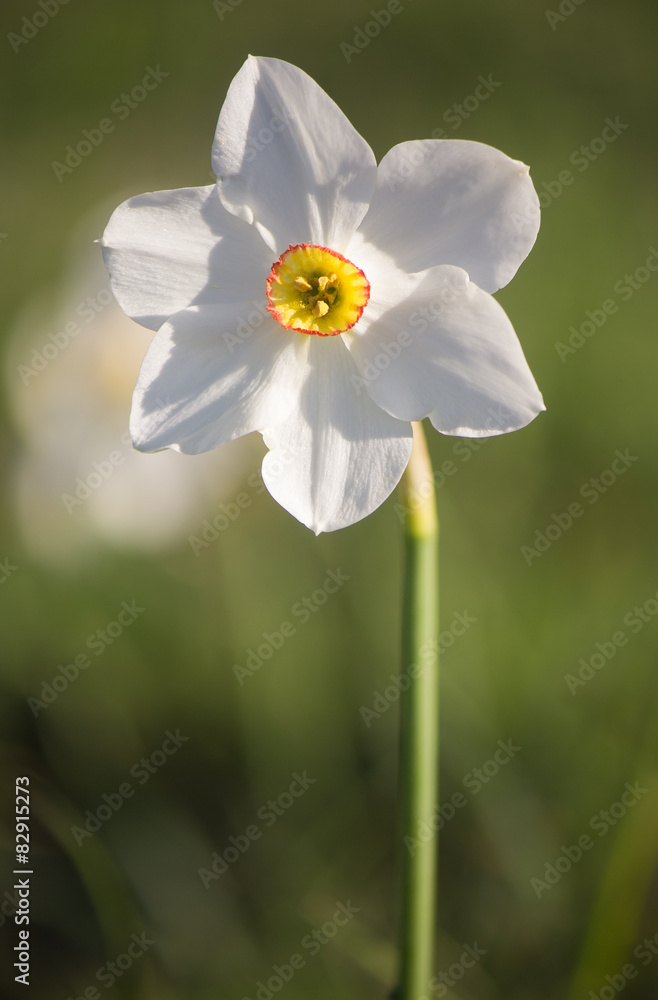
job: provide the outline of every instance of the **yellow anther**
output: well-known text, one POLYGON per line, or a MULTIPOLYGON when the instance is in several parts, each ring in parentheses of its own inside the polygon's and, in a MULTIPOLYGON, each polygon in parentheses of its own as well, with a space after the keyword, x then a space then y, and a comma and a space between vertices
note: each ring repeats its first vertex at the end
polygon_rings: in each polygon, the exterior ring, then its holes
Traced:
POLYGON ((314 316, 319 318, 325 316, 329 311, 329 306, 326 302, 322 300, 318 300, 315 304, 312 311, 314 316))
POLYGON ((310 283, 302 276, 298 276, 294 281, 294 286, 298 289, 304 291, 311 291, 312 287, 310 283))

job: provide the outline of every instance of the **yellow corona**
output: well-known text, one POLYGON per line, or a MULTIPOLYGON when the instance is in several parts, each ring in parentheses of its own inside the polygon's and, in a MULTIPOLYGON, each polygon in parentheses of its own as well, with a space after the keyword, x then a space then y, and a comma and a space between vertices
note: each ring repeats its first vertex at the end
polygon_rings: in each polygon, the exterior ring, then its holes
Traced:
POLYGON ((358 322, 370 296, 370 286, 363 271, 340 254, 321 246, 309 244, 302 244, 289 247, 273 266, 267 281, 268 310, 283 327, 302 333, 323 336, 335 336, 348 330, 358 322))

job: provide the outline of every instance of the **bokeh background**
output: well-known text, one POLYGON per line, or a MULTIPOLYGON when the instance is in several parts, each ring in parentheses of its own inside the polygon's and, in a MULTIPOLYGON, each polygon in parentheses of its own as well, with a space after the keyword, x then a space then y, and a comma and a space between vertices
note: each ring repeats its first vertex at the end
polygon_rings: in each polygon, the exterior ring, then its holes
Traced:
POLYGON ((487 142, 528 163, 545 209, 538 243, 512 284, 497 296, 514 323, 549 408, 527 430, 474 445, 429 433, 434 465, 452 461, 456 471, 439 487, 443 630, 467 615, 470 627, 443 639, 441 804, 460 791, 466 801, 442 827, 437 974, 426 996, 511 1000, 649 998, 658 984, 658 751, 657 332, 658 267, 656 88, 658 10, 650 0, 557 3, 405 0, 375 38, 360 34, 386 4, 190 0, 186 3, 10 0, 0 12, 0 90, 3 112, 0 170, 0 321, 3 374, 0 516, 0 610, 3 854, 0 915, 3 996, 26 995, 14 982, 13 778, 28 774, 32 788, 32 996, 52 1000, 95 995, 140 1000, 268 999, 267 980, 298 951, 306 960, 279 992, 287 998, 384 998, 394 979, 396 900, 396 705, 384 692, 398 673, 401 532, 395 496, 365 522, 316 538, 275 504, 260 484, 261 439, 240 442, 201 458, 132 455, 125 437, 131 388, 151 334, 126 321, 111 301, 96 240, 117 203, 142 191, 211 183, 209 147, 226 88, 248 53, 279 56, 306 69, 338 103, 380 157, 397 141, 439 135, 487 142), (115 130, 66 174, 52 167, 109 113, 115 130), (288 619, 296 632, 240 684, 234 670, 288 619), (168 75, 128 113, 117 110, 150 67, 168 75), (79 504, 69 500, 97 463, 107 476, 79 504), (333 596, 322 590, 329 570, 349 578, 333 596), (358 911, 330 938, 338 905, 358 911), (314 780, 298 798, 288 792, 295 773, 314 780), (514 747, 510 761, 494 763, 499 740, 514 747), (104 820, 92 837, 80 832, 98 810, 104 820), (462 960, 465 944, 481 957, 469 968, 462 960), (485 100, 475 96, 481 77, 493 83, 485 100), (617 124, 613 141, 601 140, 608 118, 617 124), (316 949, 301 942, 316 929, 323 937, 316 949), (380 718, 368 716, 379 694, 380 718))

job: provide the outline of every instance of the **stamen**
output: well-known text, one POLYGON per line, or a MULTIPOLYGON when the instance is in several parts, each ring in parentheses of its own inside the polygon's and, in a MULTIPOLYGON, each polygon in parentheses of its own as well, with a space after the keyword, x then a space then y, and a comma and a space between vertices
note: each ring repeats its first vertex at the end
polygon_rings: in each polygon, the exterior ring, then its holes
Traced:
POLYGON ((312 311, 314 316, 318 317, 322 317, 326 315, 329 311, 329 306, 326 302, 322 300, 318 300, 315 304, 312 311))
POLYGON ((312 287, 309 283, 303 276, 298 276, 294 281, 294 286, 298 289, 304 291, 311 291, 312 287))

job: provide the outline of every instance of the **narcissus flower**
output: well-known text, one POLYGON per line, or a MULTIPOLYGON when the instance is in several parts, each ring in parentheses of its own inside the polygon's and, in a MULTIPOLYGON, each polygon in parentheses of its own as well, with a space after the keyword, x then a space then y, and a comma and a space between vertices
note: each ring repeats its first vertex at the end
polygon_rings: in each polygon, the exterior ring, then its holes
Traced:
POLYGON ((373 151, 323 90, 300 69, 279 60, 249 57, 233 81, 220 114, 212 154, 216 185, 145 194, 128 200, 114 212, 101 241, 114 292, 123 309, 140 324, 158 331, 145 357, 134 394, 130 426, 135 447, 146 452, 171 447, 186 453, 200 453, 253 431, 261 432, 269 451, 262 463, 263 481, 277 502, 317 533, 351 525, 378 507, 397 485, 411 454, 412 422, 427 417, 441 433, 479 438, 524 427, 545 407, 509 319, 491 295, 510 280, 534 244, 539 224, 539 202, 525 165, 482 143, 454 140, 419 140, 396 145, 377 166, 373 151))

